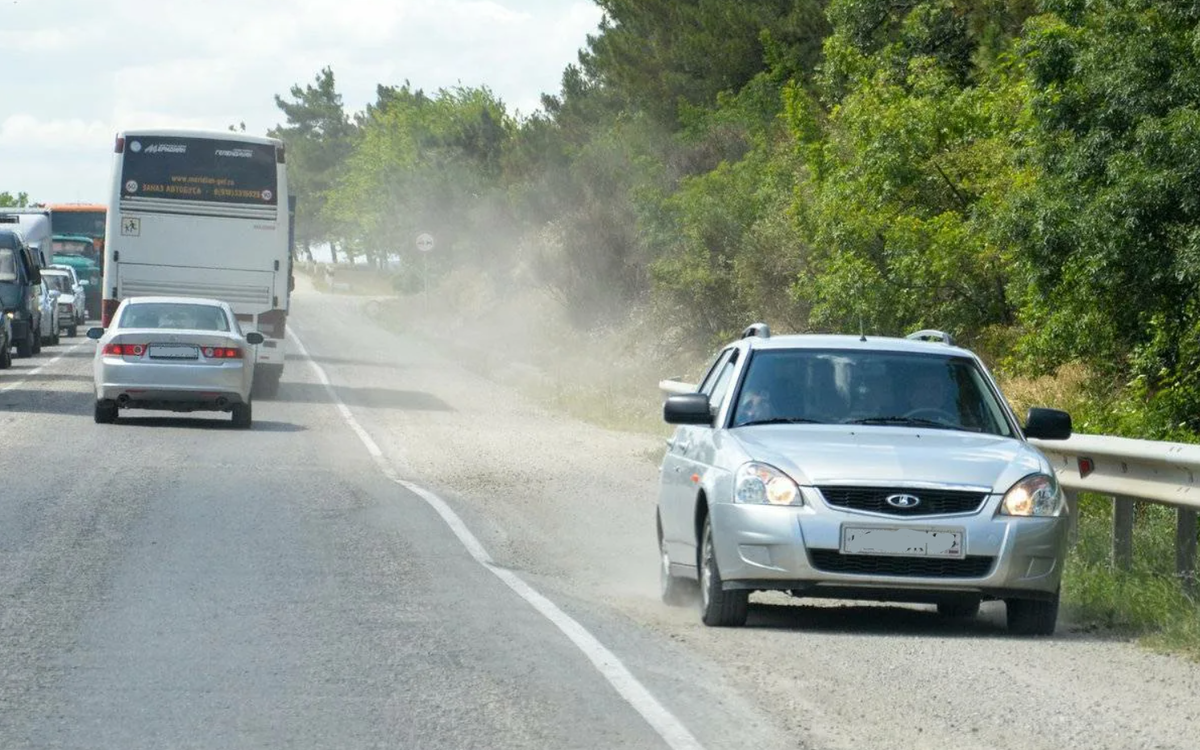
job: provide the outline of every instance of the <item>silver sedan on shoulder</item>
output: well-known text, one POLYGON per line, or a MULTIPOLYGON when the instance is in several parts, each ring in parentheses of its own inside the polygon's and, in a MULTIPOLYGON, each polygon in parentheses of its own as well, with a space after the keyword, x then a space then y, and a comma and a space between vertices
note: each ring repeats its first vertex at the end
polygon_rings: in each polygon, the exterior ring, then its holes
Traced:
POLYGON ((262 334, 254 331, 243 334, 230 305, 218 300, 180 297, 143 297, 126 299, 118 306, 109 329, 91 328, 87 336, 98 341, 94 360, 95 420, 98 424, 115 422, 121 409, 146 409, 178 412, 211 411, 230 412, 235 427, 250 428, 252 420, 250 393, 256 356, 253 346, 263 342, 262 334))
POLYGON ((1055 629, 1067 539, 1069 509, 1050 462, 1027 438, 1066 439, 1072 431, 1069 414, 1051 409, 1032 409, 1022 428, 979 358, 936 332, 922 331, 912 339, 811 335, 772 337, 761 324, 719 352, 700 386, 666 382, 665 421, 678 426, 662 465, 658 512, 662 594, 667 603, 683 603, 698 581, 702 619, 708 625, 735 626, 745 623, 751 591, 783 591, 795 596, 929 603, 947 617, 972 618, 984 600, 1004 600, 1012 632, 1047 636, 1055 629))

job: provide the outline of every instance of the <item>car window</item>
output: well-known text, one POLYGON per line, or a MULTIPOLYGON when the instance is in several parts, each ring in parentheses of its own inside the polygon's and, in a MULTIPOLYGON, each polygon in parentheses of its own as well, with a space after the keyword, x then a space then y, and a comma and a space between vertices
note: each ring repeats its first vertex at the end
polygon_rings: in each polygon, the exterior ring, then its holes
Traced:
POLYGON ((0 248, 0 281, 17 281, 17 263, 14 251, 9 248, 0 248))
POLYGON ((728 394, 738 359, 736 350, 732 350, 700 390, 709 397, 711 410, 715 414, 720 411, 728 394))
POLYGON ((127 306, 121 316, 118 328, 183 329, 227 332, 231 329, 226 314, 221 308, 212 305, 181 303, 153 303, 147 302, 127 306))
POLYGON ((732 420, 733 427, 768 421, 786 421, 954 429, 1010 436, 1013 430, 990 385, 972 359, 967 357, 898 352, 833 351, 800 349, 757 352, 749 362, 732 420))

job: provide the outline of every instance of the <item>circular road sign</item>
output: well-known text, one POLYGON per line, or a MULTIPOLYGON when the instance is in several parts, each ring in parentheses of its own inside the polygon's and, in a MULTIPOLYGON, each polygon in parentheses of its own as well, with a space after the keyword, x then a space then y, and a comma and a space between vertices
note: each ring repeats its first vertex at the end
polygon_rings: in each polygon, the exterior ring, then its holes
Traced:
POLYGON ((428 253, 434 249, 434 239, 432 235, 427 233, 421 233, 416 239, 416 246, 418 250, 424 253, 428 253))

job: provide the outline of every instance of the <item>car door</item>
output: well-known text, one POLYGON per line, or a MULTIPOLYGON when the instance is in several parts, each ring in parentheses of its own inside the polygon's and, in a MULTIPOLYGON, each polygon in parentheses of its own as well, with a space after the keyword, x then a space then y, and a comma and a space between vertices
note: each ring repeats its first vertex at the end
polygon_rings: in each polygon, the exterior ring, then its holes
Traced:
MULTIPOLYGON (((694 525, 696 500, 702 478, 711 465, 713 427, 709 425, 680 425, 669 442, 662 469, 660 505, 664 539, 672 562, 694 566, 696 541, 694 525)), ((710 398, 710 409, 715 419, 720 414, 737 366, 738 350, 732 347, 723 351, 702 384, 699 391, 710 398)))

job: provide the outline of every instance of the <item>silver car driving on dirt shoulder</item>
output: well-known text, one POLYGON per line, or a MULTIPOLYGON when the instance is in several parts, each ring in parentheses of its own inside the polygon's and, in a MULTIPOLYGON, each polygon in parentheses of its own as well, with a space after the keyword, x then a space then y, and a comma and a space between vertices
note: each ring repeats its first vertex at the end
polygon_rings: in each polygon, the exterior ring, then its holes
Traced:
POLYGON ((254 331, 243 334, 230 306, 223 301, 185 297, 136 297, 123 300, 115 312, 109 329, 91 328, 87 337, 98 340, 94 359, 95 421, 101 423, 115 422, 120 409, 147 409, 180 412, 205 411, 230 411, 235 427, 250 428, 252 420, 250 392, 256 358, 253 346, 263 343, 263 335, 254 331))
POLYGON ((1071 435, 1070 416, 1052 409, 1031 409, 1022 429, 983 363, 971 352, 953 345, 948 335, 926 330, 907 339, 854 336, 799 335, 775 337, 760 323, 718 354, 699 386, 675 385, 663 408, 666 421, 678 426, 663 459, 657 517, 663 600, 674 605, 690 600, 697 584, 703 623, 733 627, 746 623, 750 592, 774 590, 807 597, 930 603, 947 617, 973 618, 984 600, 1006 601, 1009 629, 1015 633, 1049 635, 1055 629, 1068 528, 1068 508, 1050 463, 1026 438, 1065 439, 1071 435))

